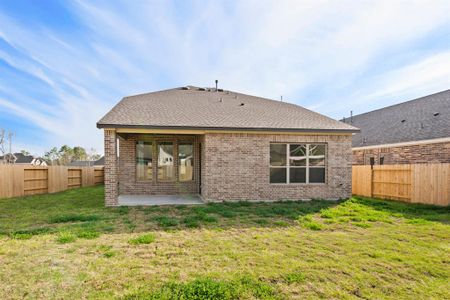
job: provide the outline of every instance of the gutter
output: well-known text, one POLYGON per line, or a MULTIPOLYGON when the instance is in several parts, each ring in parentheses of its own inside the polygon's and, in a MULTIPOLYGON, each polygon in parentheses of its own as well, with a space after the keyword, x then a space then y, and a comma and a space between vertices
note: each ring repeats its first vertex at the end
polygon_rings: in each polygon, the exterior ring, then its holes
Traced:
POLYGON ((382 148, 391 148, 409 146, 421 145, 430 144, 443 143, 450 142, 450 137, 444 137, 446 138, 441 138, 422 140, 411 141, 386 144, 382 144, 365 146, 352 147, 352 151, 365 150, 375 149, 382 148))
POLYGON ((146 125, 127 125, 107 124, 103 124, 97 123, 97 128, 101 129, 106 128, 117 129, 121 128, 140 129, 157 129, 180 130, 207 130, 230 131, 252 131, 256 132, 261 131, 288 132, 299 132, 312 133, 316 132, 325 133, 334 133, 338 132, 343 133, 357 133, 361 130, 357 128, 353 129, 321 129, 281 128, 272 128, 262 127, 258 128, 252 127, 225 127, 191 126, 168 126, 146 125))

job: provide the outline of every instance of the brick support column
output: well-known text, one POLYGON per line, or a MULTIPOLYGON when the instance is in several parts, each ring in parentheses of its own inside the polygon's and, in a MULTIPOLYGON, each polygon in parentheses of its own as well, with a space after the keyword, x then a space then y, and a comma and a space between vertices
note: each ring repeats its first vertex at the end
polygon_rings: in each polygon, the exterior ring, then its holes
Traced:
POLYGON ((105 193, 105 206, 118 206, 118 169, 117 146, 117 141, 116 134, 115 130, 105 129, 104 132, 104 137, 105 165, 104 169, 105 193))

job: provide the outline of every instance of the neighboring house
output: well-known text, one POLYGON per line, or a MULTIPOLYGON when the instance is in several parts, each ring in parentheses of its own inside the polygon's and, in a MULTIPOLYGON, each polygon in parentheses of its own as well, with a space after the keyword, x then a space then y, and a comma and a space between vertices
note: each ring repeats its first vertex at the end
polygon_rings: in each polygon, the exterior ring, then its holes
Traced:
POLYGON ((28 165, 39 166, 47 166, 47 164, 43 158, 39 157, 35 157, 31 155, 25 155, 22 153, 13 153, 15 154, 7 153, 9 154, 5 154, 5 156, 0 156, 0 161, 4 161, 5 163, 16 164, 28 165))
POLYGON ((91 160, 79 160, 73 161, 68 164, 68 166, 76 167, 80 167, 99 166, 103 166, 104 164, 104 157, 101 157, 101 158, 95 161, 91 160))
POLYGON ((104 166, 104 162, 105 160, 103 155, 102 157, 94 162, 94 166, 104 166))
POLYGON ((95 161, 87 160, 76 160, 69 163, 68 166, 77 167, 85 167, 94 166, 95 161))
POLYGON ((0 156, 0 163, 3 164, 14 164, 17 159, 17 157, 12 153, 7 153, 3 156, 0 156))
POLYGON ((104 129, 105 147, 105 202, 107 206, 119 205, 119 195, 155 195, 198 194, 206 201, 243 200, 273 200, 290 199, 294 200, 318 198, 327 199, 347 198, 351 196, 351 145, 352 135, 358 129, 296 105, 228 91, 189 86, 133 96, 125 97, 97 123, 97 127, 104 129))
POLYGON ((347 123, 360 128, 361 132, 354 135, 352 144, 353 150, 353 165, 382 164, 439 163, 450 163, 450 90, 441 92, 420 98, 351 117, 343 120, 347 123))

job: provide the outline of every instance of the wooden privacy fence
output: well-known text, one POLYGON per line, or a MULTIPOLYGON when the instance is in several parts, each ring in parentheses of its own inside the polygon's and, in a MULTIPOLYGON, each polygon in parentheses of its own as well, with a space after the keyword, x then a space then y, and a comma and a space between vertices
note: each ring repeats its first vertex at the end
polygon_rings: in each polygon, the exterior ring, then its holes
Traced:
POLYGON ((353 166, 352 171, 352 193, 356 195, 397 200, 414 203, 420 203, 444 206, 450 205, 450 163, 443 163, 441 164, 380 165, 372 166, 365 165, 361 166, 353 166))
POLYGON ((19 165, 0 165, 0 198, 5 198, 29 195, 51 193, 62 191, 69 189, 85 186, 91 186, 104 183, 104 167, 74 167, 60 166, 38 167, 19 165))

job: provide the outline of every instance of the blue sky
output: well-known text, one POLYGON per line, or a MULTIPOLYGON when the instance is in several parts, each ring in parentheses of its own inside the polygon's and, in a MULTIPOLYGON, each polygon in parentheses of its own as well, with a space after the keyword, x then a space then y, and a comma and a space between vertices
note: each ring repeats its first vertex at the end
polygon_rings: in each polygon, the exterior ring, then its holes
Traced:
POLYGON ((122 96, 185 85, 212 86, 217 78, 222 88, 278 99, 298 104, 335 118, 349 115, 350 110, 357 114, 450 88, 450 1, 312 1, 181 1, 31 1, 0 1, 0 127, 15 131, 14 150, 27 149, 38 156, 51 147, 64 144, 94 147, 99 153, 103 153, 102 132, 94 125, 122 96))

